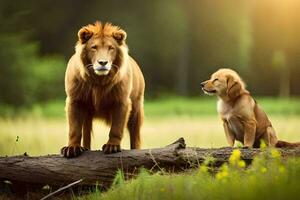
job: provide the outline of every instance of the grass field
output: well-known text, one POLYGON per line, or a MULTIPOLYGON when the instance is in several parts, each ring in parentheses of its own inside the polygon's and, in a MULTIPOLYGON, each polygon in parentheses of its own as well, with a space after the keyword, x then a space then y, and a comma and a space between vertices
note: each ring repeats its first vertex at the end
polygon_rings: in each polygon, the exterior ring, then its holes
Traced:
MULTIPOLYGON (((164 100, 146 101, 145 106, 145 113, 146 115, 142 132, 143 144, 143 148, 149 148, 165 146, 171 143, 180 137, 185 137, 188 146, 213 147, 227 146, 221 122, 216 112, 215 103, 215 98, 207 99, 168 98, 164 100)), ((30 155, 38 155, 58 153, 60 148, 67 143, 67 132, 66 121, 64 111, 64 102, 60 101, 44 105, 34 106, 30 112, 26 111, 22 111, 21 115, 13 114, 19 117, 0 118, 0 134, 2 138, 0 142, 0 155, 14 155, 26 152, 30 155)), ((274 100, 263 98, 259 100, 269 116, 280 138, 292 141, 300 140, 297 126, 300 121, 300 103, 299 99, 283 100, 274 100)), ((95 121, 92 145, 92 149, 98 149, 107 141, 108 137, 109 128, 99 121, 95 121)), ((126 131, 122 144, 122 148, 129 149, 129 139, 126 131)))
POLYGON ((240 156, 238 151, 234 151, 231 156, 229 164, 224 164, 217 173, 213 175, 207 171, 208 167, 203 165, 193 172, 182 174, 168 174, 162 172, 152 175, 143 170, 136 179, 124 182, 121 173, 117 174, 115 184, 108 192, 104 193, 96 192, 79 198, 74 196, 74 199, 83 200, 117 200, 121 199, 170 200, 176 199, 199 200, 262 200, 268 199, 272 200, 295 199, 299 199, 300 193, 300 186, 299 182, 300 176, 300 159, 281 160, 279 153, 275 150, 270 151, 271 156, 266 159, 266 154, 255 158, 252 164, 249 168, 245 168, 245 163, 240 160, 240 156))
MULTIPOLYGON (((135 180, 123 182, 121 174, 117 178, 119 183, 106 193, 97 192, 83 197, 74 197, 74 199, 181 199, 245 199, 299 199, 300 183, 300 159, 294 159, 283 161, 274 159, 270 161, 260 157, 253 166, 246 170, 231 166, 223 167, 219 175, 213 176, 206 172, 205 168, 201 167, 194 172, 180 175, 171 175, 163 173, 150 175, 146 172, 141 173, 135 180)), ((212 98, 166 98, 162 100, 145 101, 145 111, 146 115, 142 132, 143 143, 142 148, 149 148, 160 147, 170 144, 180 137, 184 137, 188 146, 208 147, 219 147, 227 145, 221 122, 216 112, 216 100, 212 98)), ((24 109, 17 112, 11 108, 0 107, 1 116, 0 121, 0 156, 22 154, 26 152, 30 155, 41 155, 58 153, 61 147, 67 144, 67 129, 63 101, 57 101, 46 104, 34 106, 28 109, 24 109)), ((275 128, 280 139, 292 141, 300 141, 300 137, 298 125, 300 121, 300 99, 280 99, 258 98, 258 101, 268 114, 275 128)), ((92 149, 99 149, 107 141, 109 129, 101 122, 95 120, 92 144, 92 149)), ((129 139, 126 131, 122 144, 122 148, 129 149, 129 139)))
MULTIPOLYGON (((54 154, 59 152, 59 149, 67 143, 67 134, 66 123, 64 119, 26 118, 28 119, 13 119, 0 120, 0 133, 1 137, 0 146, 0 156, 22 154, 26 152, 30 155, 35 155, 54 154), (16 143, 16 137, 19 137, 18 141, 16 143)), ((159 119, 146 119, 144 125, 142 134, 143 142, 143 148, 161 147, 170 144, 180 137, 184 137, 188 146, 209 147, 218 147, 227 145, 223 131, 222 124, 217 116, 201 116, 197 117, 179 116, 177 117, 170 117, 159 119)), ((300 116, 273 116, 272 114, 271 118, 280 138, 292 141, 300 140, 300 136, 298 130, 298 125, 300 120, 300 116)), ((102 122, 95 122, 92 144, 92 149, 99 149, 107 141, 109 129, 102 122)), ((129 149, 129 138, 126 131, 122 144, 122 148, 129 149)))

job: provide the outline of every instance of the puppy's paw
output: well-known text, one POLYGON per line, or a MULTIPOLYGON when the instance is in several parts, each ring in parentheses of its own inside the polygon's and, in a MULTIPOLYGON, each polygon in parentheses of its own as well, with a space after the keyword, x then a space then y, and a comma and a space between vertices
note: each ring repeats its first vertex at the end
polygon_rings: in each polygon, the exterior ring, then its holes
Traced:
POLYGON ((103 150, 105 154, 109 154, 114 153, 121 152, 121 149, 120 144, 116 144, 108 142, 108 143, 103 145, 102 147, 102 151, 103 150))
POLYGON ((66 146, 61 149, 61 153, 64 157, 69 158, 77 157, 83 152, 88 150, 88 149, 79 145, 68 145, 70 146, 66 146))

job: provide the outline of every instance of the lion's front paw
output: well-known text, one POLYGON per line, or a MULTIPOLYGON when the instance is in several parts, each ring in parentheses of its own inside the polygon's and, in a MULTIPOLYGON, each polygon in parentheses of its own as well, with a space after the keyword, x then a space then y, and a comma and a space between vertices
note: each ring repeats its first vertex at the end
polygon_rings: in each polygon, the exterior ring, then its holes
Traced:
POLYGON ((71 158, 79 156, 83 151, 87 151, 88 149, 84 147, 82 147, 79 145, 71 145, 64 147, 61 149, 61 153, 64 157, 69 158, 71 158))
POLYGON ((105 154, 109 154, 114 153, 121 152, 121 149, 120 144, 116 144, 108 142, 108 143, 103 145, 102 150, 103 150, 105 154))

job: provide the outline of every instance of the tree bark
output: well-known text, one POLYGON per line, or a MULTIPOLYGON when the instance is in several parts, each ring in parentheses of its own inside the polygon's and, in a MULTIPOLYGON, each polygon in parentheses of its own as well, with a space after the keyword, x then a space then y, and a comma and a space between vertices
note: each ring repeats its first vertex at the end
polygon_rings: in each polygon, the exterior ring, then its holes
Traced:
MULTIPOLYGON (((35 185, 46 185, 60 187, 78 180, 83 179, 80 185, 91 185, 100 184, 100 186, 108 187, 111 184, 118 169, 122 170, 127 178, 138 172, 138 168, 143 167, 154 171, 162 169, 172 172, 184 171, 185 169, 197 167, 208 157, 213 157, 214 161, 211 165, 217 167, 228 161, 233 149, 234 148, 228 147, 213 149, 197 148, 185 147, 185 140, 181 138, 172 144, 163 148, 139 150, 123 150, 122 152, 114 154, 105 154, 101 151, 91 151, 85 152, 77 158, 68 159, 64 158, 60 155, 51 155, 35 157, 26 156, 0 157, 0 180, 6 180, 20 184, 35 185)), ((254 156, 262 152, 260 149, 240 149, 241 153, 241 158, 250 164, 254 156)), ((278 149, 281 153, 283 157, 294 156, 300 156, 300 149, 278 149)))

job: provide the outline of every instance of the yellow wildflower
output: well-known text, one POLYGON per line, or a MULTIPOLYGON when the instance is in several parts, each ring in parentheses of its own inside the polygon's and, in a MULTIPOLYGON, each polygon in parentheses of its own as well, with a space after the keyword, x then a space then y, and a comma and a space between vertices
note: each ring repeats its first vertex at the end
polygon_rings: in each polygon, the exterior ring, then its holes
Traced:
POLYGON ((228 176, 230 174, 226 171, 221 171, 217 173, 216 176, 217 179, 220 180, 228 176))
POLYGON ((221 171, 228 171, 228 165, 224 164, 221 166, 221 171))
POLYGON ((208 167, 204 165, 200 166, 200 172, 204 172, 204 173, 208 171, 208 167))
POLYGON ((232 165, 236 165, 236 163, 240 160, 241 154, 240 150, 236 149, 234 149, 229 159, 229 163, 232 165))
POLYGON ((245 161, 241 160, 239 161, 238 162, 238 166, 242 168, 244 168, 246 166, 245 161))
POLYGON ((238 149, 234 149, 232 153, 232 155, 233 157, 240 158, 241 154, 240 150, 238 149))
POLYGON ((277 158, 281 157, 281 155, 279 151, 275 149, 272 149, 271 151, 271 155, 273 158, 277 158))
POLYGON ((281 173, 285 172, 285 167, 281 165, 280 167, 279 165, 279 172, 281 173))
POLYGON ((266 173, 267 172, 267 168, 265 167, 263 167, 259 170, 263 173, 266 173))
POLYGON ((226 171, 223 171, 222 174, 223 177, 226 177, 230 174, 226 171))
POLYGON ((267 146, 264 140, 260 140, 260 148, 262 149, 266 149, 267 146))

